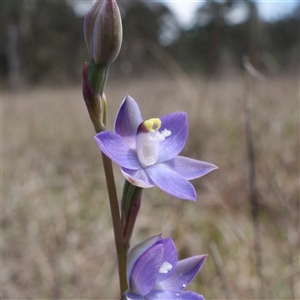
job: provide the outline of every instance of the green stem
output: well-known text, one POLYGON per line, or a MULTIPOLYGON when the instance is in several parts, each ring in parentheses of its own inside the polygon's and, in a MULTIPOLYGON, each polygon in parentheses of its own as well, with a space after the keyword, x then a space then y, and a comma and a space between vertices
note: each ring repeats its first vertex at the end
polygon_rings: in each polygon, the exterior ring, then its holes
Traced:
POLYGON ((140 193, 137 200, 135 202, 130 209, 130 213, 128 215, 126 219, 126 224, 125 222, 123 233, 124 239, 127 249, 129 249, 131 237, 133 232, 134 227, 141 204, 141 193, 140 193))
MULTIPOLYGON (((102 158, 108 193, 114 234, 118 263, 119 280, 121 296, 128 289, 126 277, 127 251, 126 243, 124 241, 123 235, 123 231, 120 214, 119 206, 111 160, 102 152, 102 158)), ((88 80, 93 89, 99 93, 102 98, 103 95, 104 87, 106 82, 109 66, 98 66, 91 60, 88 65, 88 80)), ((102 129, 96 129, 96 133, 102 132, 102 129)))
POLYGON ((122 214, 121 221, 123 228, 123 235, 125 244, 127 249, 129 249, 130 241, 133 231, 137 216, 140 208, 141 202, 142 192, 142 188, 132 185, 129 181, 125 180, 123 190, 121 205, 122 214))
POLYGON ((129 181, 125 180, 124 184, 122 202, 122 207, 125 213, 125 216, 127 219, 130 212, 131 207, 133 206, 138 199, 142 191, 142 188, 132 185, 129 181))
POLYGON ((88 64, 88 80, 93 89, 99 93, 101 97, 102 97, 104 90, 104 89, 108 75, 109 67, 108 65, 96 65, 91 59, 88 64))

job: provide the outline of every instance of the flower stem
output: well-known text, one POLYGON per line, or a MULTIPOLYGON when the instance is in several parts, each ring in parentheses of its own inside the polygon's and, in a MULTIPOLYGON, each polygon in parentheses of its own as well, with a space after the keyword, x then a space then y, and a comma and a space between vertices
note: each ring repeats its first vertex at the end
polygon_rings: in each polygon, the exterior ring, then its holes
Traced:
POLYGON ((126 246, 127 249, 129 249, 130 245, 130 241, 133 231, 134 227, 137 217, 141 204, 141 198, 142 194, 140 193, 137 200, 135 202, 130 209, 130 213, 128 214, 126 218, 126 222, 124 226, 123 237, 124 235, 124 242, 126 246))
MULTIPOLYGON (((123 230, 121 220, 119 207, 117 194, 113 171, 112 163, 110 159, 102 152, 102 158, 108 193, 110 205, 114 235, 118 264, 120 291, 121 295, 128 289, 127 285, 126 276, 127 252, 127 247, 123 237, 123 230)), ((88 80, 93 89, 100 94, 101 97, 103 97, 104 88, 106 81, 108 73, 108 67, 98 66, 91 60, 88 65, 88 80)), ((100 133, 103 129, 96 129, 96 133, 100 133)))
POLYGON ((127 247, 125 243, 124 244, 123 233, 119 209, 114 178, 111 160, 102 152, 102 157, 107 186, 109 197, 111 213, 114 232, 115 242, 118 260, 119 279, 121 295, 127 290, 126 272, 127 254, 127 247))
POLYGON ((139 198, 142 192, 142 188, 132 185, 129 181, 125 180, 123 190, 123 195, 122 197, 121 206, 125 214, 125 218, 127 219, 130 212, 131 208, 139 198))
POLYGON ((94 89, 96 91, 100 94, 101 98, 103 95, 104 89, 108 75, 109 67, 108 65, 97 65, 92 61, 94 60, 90 60, 88 64, 88 80, 90 84, 94 89))

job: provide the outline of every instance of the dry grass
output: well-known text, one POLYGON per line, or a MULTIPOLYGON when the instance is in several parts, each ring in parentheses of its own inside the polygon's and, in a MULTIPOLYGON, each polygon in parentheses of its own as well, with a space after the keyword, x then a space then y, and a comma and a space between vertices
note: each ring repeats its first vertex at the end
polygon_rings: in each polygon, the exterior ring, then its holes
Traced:
MULTIPOLYGON (((102 169, 100 153, 93 139, 93 131, 81 95, 80 87, 65 89, 36 88, 25 92, 3 93, 2 111, 3 125, 2 148, 3 152, 2 207, 2 299, 118 299, 118 282, 110 215, 102 169)), ((261 286, 254 266, 253 231, 249 201, 248 166, 247 161, 244 122, 244 90, 242 76, 211 81, 200 78, 194 78, 187 81, 173 81, 162 78, 114 83, 110 79, 106 92, 109 103, 109 117, 110 129, 120 103, 127 91, 139 102, 144 118, 152 117, 179 110, 189 111, 189 139, 183 154, 194 158, 212 162, 219 166, 219 170, 193 182, 198 192, 198 202, 192 203, 172 198, 156 188, 144 191, 143 201, 133 238, 132 245, 151 235, 162 232, 164 237, 173 236, 180 258, 203 253, 211 255, 189 289, 202 293, 208 299, 259 299, 261 286)), ((260 206, 261 233, 264 285, 266 299, 299 299, 299 246, 298 149, 299 143, 298 136, 298 78, 288 78, 273 79, 266 83, 253 82, 252 91, 253 132, 256 155, 257 178, 260 206)), ((124 180, 116 166, 116 176, 120 194, 124 180)))

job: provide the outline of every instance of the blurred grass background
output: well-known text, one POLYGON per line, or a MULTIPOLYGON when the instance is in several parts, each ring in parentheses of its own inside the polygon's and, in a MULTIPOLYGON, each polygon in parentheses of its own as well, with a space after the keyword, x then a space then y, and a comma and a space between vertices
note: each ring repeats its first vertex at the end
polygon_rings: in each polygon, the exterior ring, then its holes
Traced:
MULTIPOLYGON (((300 299, 299 288, 299 74, 299 41, 298 37, 289 51, 290 58, 276 56, 278 48, 274 47, 271 66, 256 62, 255 55, 250 56, 251 63, 267 76, 265 82, 246 77, 242 66, 231 65, 230 60, 220 58, 227 53, 220 40, 218 54, 212 60, 216 64, 212 68, 210 63, 202 65, 191 73, 185 69, 189 67, 176 59, 176 53, 149 40, 140 40, 138 33, 133 53, 125 59, 131 48, 126 40, 118 61, 113 65, 106 89, 109 129, 113 128, 114 117, 126 92, 139 102, 144 118, 157 117, 173 111, 188 111, 189 138, 182 155, 214 163, 220 168, 205 177, 193 181, 198 193, 198 200, 194 203, 173 198, 156 188, 144 190, 141 209, 133 236, 132 245, 154 234, 162 233, 164 237, 173 237, 180 258, 206 253, 210 256, 189 288, 202 294, 208 299, 300 299), (260 277, 256 265, 255 235, 251 211, 245 120, 245 99, 249 95, 259 208, 261 254, 260 277), (135 65, 134 55, 140 54, 135 65)), ((9 73, 8 55, 4 56, 2 74, 2 238, 1 299, 118 299, 118 287, 117 268, 110 214, 100 152, 93 138, 94 132, 81 95, 80 68, 86 57, 83 46, 76 47, 71 56, 58 57, 59 64, 45 50, 56 52, 56 46, 37 47, 31 52, 32 41, 28 38, 29 47, 23 51, 36 54, 35 62, 26 57, 19 70, 19 75, 9 73), (66 70, 75 76, 71 81, 66 70)), ((48 2, 41 1, 38 12, 43 12, 51 6, 56 17, 65 15, 48 2)), ((123 177, 115 165, 115 173, 119 195, 123 185, 123 177)), ((189 61, 208 62, 207 55, 199 52, 199 61, 194 58, 189 61)), ((197 43, 201 36, 195 36, 189 45, 197 43)), ((221 36, 226 35, 226 26, 219 31, 221 36)), ((182 41, 178 52, 183 51, 185 45, 182 41)), ((200 33, 210 28, 198 28, 200 33)), ((208 35, 208 41, 215 35, 208 35)))
MULTIPOLYGON (((110 214, 102 169, 100 153, 93 139, 93 131, 81 95, 80 86, 70 88, 52 89, 39 87, 20 93, 4 93, 2 106, 3 120, 3 211, 2 230, 3 238, 2 299, 110 299, 118 295, 116 265, 110 214)), ((126 90, 139 102, 145 118, 179 110, 188 111, 189 123, 189 140, 182 154, 195 158, 212 162, 219 166, 219 170, 193 182, 198 192, 198 201, 194 203, 174 199, 155 188, 144 191, 142 206, 134 234, 132 245, 153 234, 162 233, 164 237, 173 236, 180 258, 207 252, 210 256, 190 288, 212 299, 248 299, 259 299, 261 285, 255 269, 253 243, 253 227, 249 202, 249 192, 243 100, 243 81, 241 77, 235 77, 209 81, 202 78, 191 78, 189 82, 193 89, 189 98, 170 78, 115 82, 109 81, 106 92, 109 105, 109 127, 112 128, 113 120, 126 90)), ((294 78, 281 78, 265 83, 253 82, 253 131, 256 159, 260 212, 262 253, 262 269, 266 299, 299 299, 299 278, 298 199, 298 81, 294 78)), ((120 193, 124 179, 116 167, 117 185, 120 193)))

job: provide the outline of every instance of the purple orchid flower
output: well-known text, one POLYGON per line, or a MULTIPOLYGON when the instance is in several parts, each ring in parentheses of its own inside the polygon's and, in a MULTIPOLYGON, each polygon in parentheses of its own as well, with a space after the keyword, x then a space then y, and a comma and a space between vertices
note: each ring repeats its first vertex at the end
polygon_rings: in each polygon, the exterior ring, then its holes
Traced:
POLYGON ((105 131, 96 135, 95 138, 101 150, 113 161, 121 166, 121 170, 126 179, 133 185, 143 188, 153 187, 155 185, 167 193, 178 198, 189 200, 196 200, 196 194, 194 186, 188 181, 203 176, 218 167, 210 163, 196 160, 178 155, 183 148, 186 142, 188 134, 187 115, 185 112, 178 112, 166 115, 160 118, 155 118, 143 121, 140 110, 134 99, 127 95, 122 103, 116 118, 115 125, 115 132, 105 131))
POLYGON ((177 261, 177 252, 174 244, 172 238, 162 239, 160 234, 150 238, 132 248, 128 255, 127 266, 127 281, 129 289, 125 293, 123 299, 132 300, 140 300, 144 299, 155 300, 160 300, 173 299, 179 300, 183 299, 194 300, 204 300, 203 296, 193 292, 182 290, 189 284, 199 271, 208 255, 201 255, 188 258, 183 260, 177 261))

